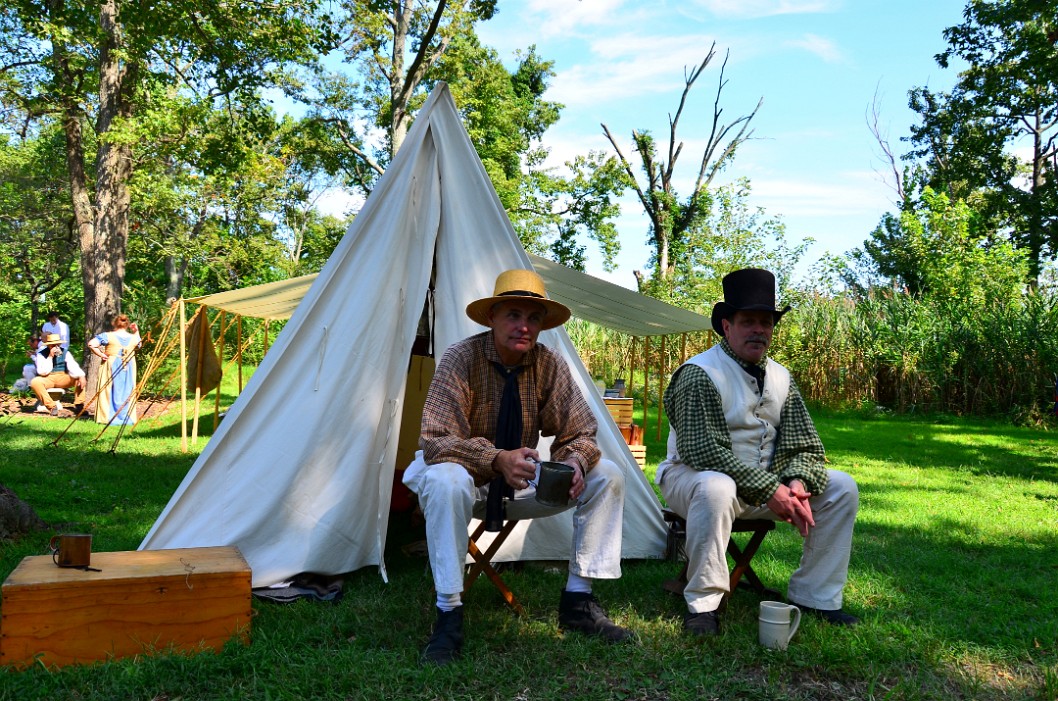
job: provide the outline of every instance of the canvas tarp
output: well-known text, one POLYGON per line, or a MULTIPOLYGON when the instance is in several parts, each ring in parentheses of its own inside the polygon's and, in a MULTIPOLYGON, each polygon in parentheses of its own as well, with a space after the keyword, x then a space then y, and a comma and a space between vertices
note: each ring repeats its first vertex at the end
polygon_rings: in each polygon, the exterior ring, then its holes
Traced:
MULTIPOLYGON (((409 357, 432 272, 436 275, 433 299, 434 341, 438 353, 452 343, 483 330, 463 313, 468 301, 490 295, 498 271, 532 267, 466 134, 447 88, 440 85, 422 108, 401 149, 259 367, 139 547, 149 549, 237 545, 252 567, 254 587, 280 582, 302 572, 337 574, 377 564, 385 577, 383 557, 399 427, 409 357)), ((626 558, 662 557, 666 535, 659 502, 613 422, 564 329, 544 331, 538 340, 560 352, 569 362, 576 382, 600 419, 598 439, 603 455, 624 468, 627 482, 622 554, 626 558)), ((569 512, 557 517, 520 522, 495 559, 555 560, 568 558, 573 520, 569 512)))
MULTIPOLYGON (((576 317, 634 336, 648 336, 710 330, 710 318, 663 302, 532 254, 527 254, 533 267, 543 278, 550 296, 568 306, 576 317)), ((291 279, 197 297, 184 300, 244 316, 272 319, 286 319, 291 316, 317 275, 311 274, 291 279)))

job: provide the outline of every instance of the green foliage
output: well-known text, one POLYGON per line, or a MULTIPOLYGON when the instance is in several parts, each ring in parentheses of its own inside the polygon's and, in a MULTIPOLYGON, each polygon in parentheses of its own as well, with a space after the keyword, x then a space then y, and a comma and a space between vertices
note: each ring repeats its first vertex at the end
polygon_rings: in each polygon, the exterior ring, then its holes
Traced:
POLYGON ((936 58, 941 68, 960 67, 959 79, 950 94, 935 94, 922 87, 911 91, 910 106, 921 116, 921 123, 912 129, 913 158, 924 159, 925 183, 957 200, 980 199, 974 205, 992 231, 1004 231, 1014 244, 1027 250, 1031 280, 1039 275, 1044 260, 1052 256, 1058 241, 1058 169, 1055 161, 1058 148, 1058 52, 1054 51, 1058 34, 1058 3, 1053 0, 1012 0, 1004 2, 968 0, 962 24, 944 30, 949 47, 936 58), (1018 155, 1016 151, 1028 151, 1028 158, 1018 155))

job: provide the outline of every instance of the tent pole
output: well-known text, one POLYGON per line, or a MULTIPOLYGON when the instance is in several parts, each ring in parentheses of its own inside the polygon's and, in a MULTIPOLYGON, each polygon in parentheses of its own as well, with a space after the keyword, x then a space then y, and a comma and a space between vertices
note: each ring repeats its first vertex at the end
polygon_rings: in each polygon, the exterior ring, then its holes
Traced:
POLYGON ((681 337, 680 364, 682 365, 687 359, 686 353, 687 337, 687 332, 681 333, 681 337))
POLYGON ((264 332, 263 345, 262 360, 266 353, 267 354, 269 346, 268 331, 269 333, 270 320, 265 318, 264 323, 264 332))
MULTIPOLYGON (((219 341, 218 354, 221 366, 223 369, 223 357, 225 329, 225 321, 226 319, 224 310, 220 310, 219 337, 219 341)), ((213 421, 213 430, 215 434, 219 424, 221 388, 221 383, 219 380, 215 392, 214 414, 213 421)), ((223 378, 223 370, 220 377, 223 378)))
POLYGON ((667 336, 663 335, 661 338, 661 351, 659 361, 658 396, 658 413, 656 425, 656 440, 660 441, 661 435, 661 411, 667 360, 667 353, 666 349, 667 341, 667 336))
POLYGON ((649 376, 650 366, 649 362, 650 340, 650 336, 644 337, 644 377, 643 406, 644 418, 643 422, 644 434, 646 433, 648 420, 647 422, 649 402, 649 376))
MULTIPOLYGON (((629 369, 628 392, 628 397, 633 397, 635 366, 636 357, 635 354, 636 336, 631 336, 631 345, 629 355, 629 369)), ((645 408, 644 410, 644 420, 645 418, 645 408)))
POLYGON ((237 331, 236 335, 237 341, 237 352, 236 361, 238 369, 238 386, 239 394, 241 394, 243 386, 242 369, 242 316, 238 315, 236 320, 237 322, 237 331))
POLYGON ((198 313, 203 316, 204 320, 198 323, 202 326, 202 331, 199 335, 198 354, 198 361, 196 371, 195 402, 195 410, 193 418, 192 427, 191 444, 195 445, 197 442, 201 400, 202 396, 201 392, 205 338, 209 332, 210 326, 208 322, 207 306, 201 306, 198 313))
POLYGON ((181 393, 181 452, 185 453, 188 451, 187 438, 187 418, 186 395, 187 378, 186 373, 186 345, 185 341, 186 335, 186 311, 184 298, 180 297, 179 304, 180 325, 179 332, 180 353, 181 393))

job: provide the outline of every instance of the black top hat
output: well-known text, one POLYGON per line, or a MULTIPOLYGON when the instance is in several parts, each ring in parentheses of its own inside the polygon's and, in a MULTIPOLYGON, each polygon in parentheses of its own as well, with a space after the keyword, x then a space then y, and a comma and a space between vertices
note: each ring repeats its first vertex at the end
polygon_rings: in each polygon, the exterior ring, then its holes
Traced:
POLYGON ((722 320, 731 318, 736 311, 772 311, 776 325, 785 313, 792 308, 788 305, 780 311, 775 308, 775 277, 770 271, 753 268, 746 268, 731 272, 722 279, 725 300, 715 304, 711 316, 712 327, 720 336, 724 336, 722 320))

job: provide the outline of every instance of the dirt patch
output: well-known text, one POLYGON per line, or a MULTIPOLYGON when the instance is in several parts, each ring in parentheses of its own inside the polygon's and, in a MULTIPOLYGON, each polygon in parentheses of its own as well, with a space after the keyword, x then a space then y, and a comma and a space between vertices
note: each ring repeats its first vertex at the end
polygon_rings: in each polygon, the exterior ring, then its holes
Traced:
MULTIPOLYGON (((42 420, 56 418, 49 414, 41 413, 36 413, 37 402, 34 396, 19 395, 0 392, 0 416, 8 416, 16 414, 31 416, 42 420)), ((150 418, 157 418, 174 407, 178 408, 179 404, 176 398, 166 397, 141 397, 137 403, 137 416, 139 420, 150 418)), ((62 402, 63 409, 57 414, 58 418, 71 418, 78 414, 82 407, 62 402)), ((94 420, 94 413, 91 405, 79 416, 83 420, 94 420)))

